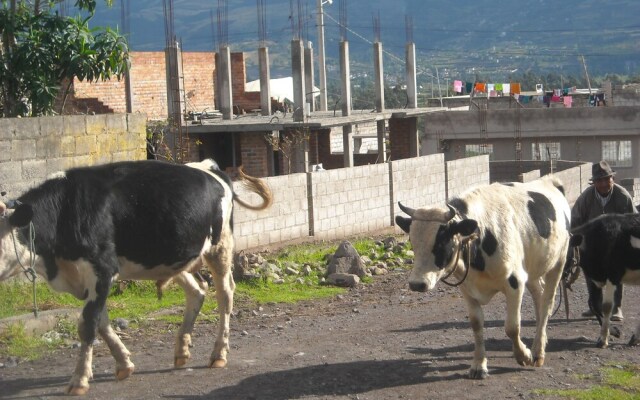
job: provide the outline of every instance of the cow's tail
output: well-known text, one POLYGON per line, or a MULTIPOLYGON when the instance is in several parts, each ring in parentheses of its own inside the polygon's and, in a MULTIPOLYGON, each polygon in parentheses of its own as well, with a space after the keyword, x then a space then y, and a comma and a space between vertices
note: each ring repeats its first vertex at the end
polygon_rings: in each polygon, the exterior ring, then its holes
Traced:
POLYGON ((248 203, 243 200, 234 192, 234 200, 244 207, 248 209, 257 211, 266 209, 266 208, 270 207, 273 201, 273 196, 271 190, 264 180, 247 175, 241 165, 238 169, 238 175, 243 185, 246 189, 262 198, 262 203, 258 205, 253 205, 248 203))

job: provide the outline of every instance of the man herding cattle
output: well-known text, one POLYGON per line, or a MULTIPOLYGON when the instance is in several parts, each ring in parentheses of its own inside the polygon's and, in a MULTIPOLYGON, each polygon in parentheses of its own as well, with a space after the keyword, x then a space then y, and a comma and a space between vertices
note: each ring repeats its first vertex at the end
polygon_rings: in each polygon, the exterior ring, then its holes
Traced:
POLYGON ((233 191, 231 181, 211 159, 185 166, 155 161, 124 162, 69 170, 28 191, 17 199, 0 204, 0 281, 16 275, 29 265, 28 260, 33 260, 35 271, 46 279, 54 289, 70 293, 85 302, 78 325, 78 332, 81 343, 79 358, 67 389, 70 394, 87 393, 92 375, 93 344, 97 331, 107 344, 116 362, 115 374, 118 380, 128 378, 134 371, 129 352, 109 324, 106 300, 113 282, 117 279, 142 279, 162 281, 172 278, 185 290, 186 302, 183 323, 177 335, 174 356, 174 366, 183 366, 190 357, 191 332, 205 297, 205 291, 190 273, 206 266, 213 276, 220 317, 217 337, 209 362, 209 367, 225 367, 229 348, 229 322, 235 285, 232 275, 233 250, 232 221, 233 202, 254 210, 266 209, 272 202, 271 191, 261 179, 249 177, 239 170, 240 177, 250 190, 262 198, 262 203, 253 206, 238 198, 233 191))
MULTIPOLYGON (((592 175, 591 179, 592 185, 583 191, 574 204, 571 217, 571 227, 575 228, 603 214, 614 213, 636 213, 637 211, 627 190, 614 182, 615 173, 606 161, 601 161, 592 165, 592 175)), ((581 315, 587 317, 602 316, 602 289, 597 285, 585 274, 585 278, 588 291, 588 310, 581 315)), ((617 284, 614 295, 612 321, 619 321, 623 320, 622 307, 623 288, 622 284, 617 284)))
POLYGON ((546 329, 549 316, 553 307, 555 290, 560 280, 569 244, 569 224, 570 210, 560 182, 555 177, 544 177, 530 183, 494 184, 468 191, 450 201, 447 208, 438 207, 414 209, 399 205, 411 218, 396 217, 397 224, 409 235, 415 255, 414 267, 409 278, 410 288, 415 291, 425 291, 433 289, 437 282, 452 276, 457 280, 466 301, 475 341, 474 357, 469 373, 469 378, 484 379, 488 374, 483 333, 484 317, 482 306, 487 304, 497 292, 505 293, 507 309, 505 328, 507 336, 512 340, 514 356, 519 364, 540 366, 544 363, 547 340, 546 329), (521 305, 525 285, 531 293, 536 310, 537 324, 532 350, 528 349, 520 338, 521 305))

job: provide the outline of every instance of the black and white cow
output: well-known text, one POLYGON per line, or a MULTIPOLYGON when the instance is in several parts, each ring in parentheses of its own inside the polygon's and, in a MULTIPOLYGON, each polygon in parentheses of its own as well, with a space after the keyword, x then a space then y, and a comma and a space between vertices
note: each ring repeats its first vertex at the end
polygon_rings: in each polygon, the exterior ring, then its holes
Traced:
POLYGON ((256 210, 266 209, 272 202, 271 191, 263 181, 240 172, 240 177, 263 201, 254 207, 234 195, 230 178, 218 169, 212 159, 186 166, 156 161, 122 162, 98 166, 72 169, 59 174, 27 192, 14 201, 0 202, 0 281, 22 272, 21 263, 28 266, 31 255, 35 256, 35 270, 56 290, 70 293, 85 302, 78 325, 78 331, 81 342, 80 355, 67 390, 70 395, 87 393, 92 375, 92 347, 97 331, 107 344, 116 362, 115 374, 119 381, 133 374, 134 367, 129 352, 110 326, 106 303, 111 285, 117 279, 155 280, 160 282, 171 278, 182 287, 187 295, 183 323, 177 335, 174 357, 175 367, 184 365, 190 357, 191 332, 205 297, 205 291, 191 273, 205 266, 212 272, 220 316, 218 333, 209 363, 209 367, 225 367, 229 348, 229 322, 235 286, 232 276, 234 242, 232 234, 232 213, 234 200, 244 207, 256 210))
MULTIPOLYGON (((621 283, 635 285, 640 285, 640 214, 604 214, 572 230, 571 246, 579 246, 580 264, 584 273, 600 287, 604 287, 602 305, 593 305, 593 310, 599 320, 601 327, 600 336, 597 342, 598 347, 606 348, 608 344, 610 320, 615 286, 621 283)), ((630 340, 629 345, 640 345, 640 323, 630 340)))
POLYGON ((570 209, 559 181, 552 177, 545 177, 529 183, 493 184, 468 191, 450 201, 447 207, 413 209, 400 205, 402 210, 412 218, 396 217, 396 223, 409 235, 415 255, 415 264, 409 279, 409 287, 416 292, 432 290, 439 280, 452 276, 457 279, 466 302, 475 341, 474 358, 468 376, 474 379, 484 379, 488 374, 483 335, 484 316, 481 306, 487 304, 497 292, 505 293, 507 309, 505 328, 507 336, 512 340, 514 356, 519 364, 543 366, 547 339, 546 330, 548 319, 553 306, 555 290, 559 282, 565 261, 569 243, 570 209), (531 294, 536 308, 537 330, 531 352, 520 339, 521 303, 526 285, 531 294))

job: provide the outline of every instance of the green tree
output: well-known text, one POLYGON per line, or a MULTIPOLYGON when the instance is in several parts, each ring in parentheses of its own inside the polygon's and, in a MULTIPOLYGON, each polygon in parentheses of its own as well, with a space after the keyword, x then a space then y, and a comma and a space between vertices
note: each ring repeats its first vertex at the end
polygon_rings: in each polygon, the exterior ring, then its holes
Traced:
MULTIPOLYGON (((59 15, 54 8, 60 0, 50 1, 2 0, 2 7, 0 11, 0 96, 3 117, 50 115, 54 113, 55 100, 60 92, 62 84, 66 81, 67 85, 64 89, 64 98, 74 78, 92 82, 109 79, 115 75, 119 80, 129 67, 129 53, 125 38, 115 31, 108 28, 90 28, 88 23, 95 13, 96 0, 77 0, 74 6, 85 12, 87 16, 68 17, 59 15)), ((108 6, 112 6, 112 0, 105 0, 108 6)), ((63 100, 60 110, 65 106, 63 100)))

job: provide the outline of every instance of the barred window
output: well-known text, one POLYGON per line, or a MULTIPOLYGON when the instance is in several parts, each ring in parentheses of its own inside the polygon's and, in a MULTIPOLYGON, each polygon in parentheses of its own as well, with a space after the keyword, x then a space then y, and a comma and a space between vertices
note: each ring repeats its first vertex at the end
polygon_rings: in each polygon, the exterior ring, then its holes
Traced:
POLYGON ((489 155, 489 159, 492 160, 494 159, 493 148, 493 144, 465 144, 465 157, 470 157, 487 154, 489 155))
POLYGON ((561 153, 560 149, 561 147, 559 142, 538 142, 536 143, 532 143, 532 159, 542 161, 557 160, 561 159, 561 153))
POLYGON ((619 141, 602 141, 602 159, 607 161, 611 166, 622 167, 628 167, 632 166, 632 151, 631 141, 627 140, 623 140, 619 141))

